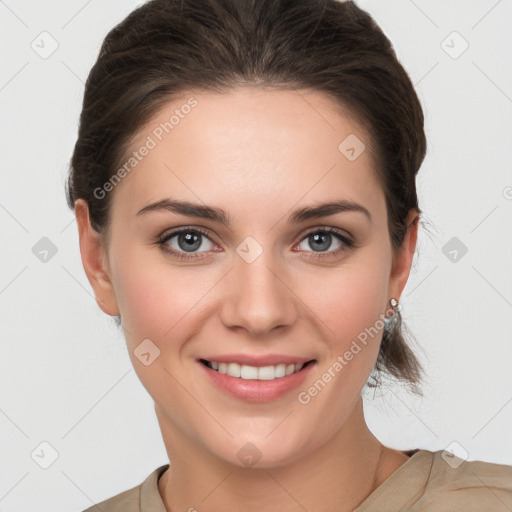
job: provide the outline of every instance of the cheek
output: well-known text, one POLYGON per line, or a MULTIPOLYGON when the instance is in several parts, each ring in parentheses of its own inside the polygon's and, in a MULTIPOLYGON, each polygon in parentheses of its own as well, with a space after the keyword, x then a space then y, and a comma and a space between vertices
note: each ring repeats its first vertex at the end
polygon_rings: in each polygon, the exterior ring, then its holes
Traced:
MULTIPOLYGON (((180 267, 165 263, 165 257, 155 252, 160 250, 155 248, 149 258, 147 246, 139 251, 125 247, 113 256, 116 296, 128 343, 132 349, 144 339, 167 340, 165 347, 169 350, 169 340, 191 337, 201 323, 200 317, 214 314, 215 293, 214 286, 224 274, 207 265, 194 267, 180 267)), ((296 269, 288 274, 288 286, 295 292, 287 299, 304 303, 298 306, 303 312, 296 322, 318 322, 318 326, 332 342, 332 351, 344 352, 352 339, 356 339, 366 329, 377 324, 387 300, 387 260, 376 255, 378 251, 367 248, 338 268, 312 268, 296 269)))
MULTIPOLYGON (((223 274, 204 267, 180 267, 167 263, 164 256, 157 254, 158 249, 148 252, 148 248, 143 248, 139 253, 135 250, 122 251, 123 257, 116 260, 115 290, 129 352, 136 370, 140 367, 140 363, 136 358, 137 348, 144 340, 149 339, 154 343, 160 352, 157 366, 162 366, 174 372, 189 354, 189 340, 199 337, 204 325, 205 317, 212 314, 211 304, 212 290, 223 274)), ((140 376, 142 381, 155 378, 144 371, 140 376)))
POLYGON ((357 337, 361 332, 375 324, 382 326, 382 316, 386 307, 389 275, 386 274, 386 262, 374 257, 353 260, 336 270, 329 271, 324 274, 316 273, 314 278, 305 281, 302 285, 299 294, 329 329, 330 336, 334 338, 340 350, 351 339, 357 337))
POLYGON ((380 348, 388 290, 387 260, 374 255, 379 251, 366 251, 359 259, 355 258, 335 271, 325 273, 325 279, 318 272, 315 279, 315 286, 304 284, 299 294, 312 309, 325 336, 327 352, 319 368, 320 383, 317 376, 301 389, 306 393, 300 403, 316 402, 313 408, 318 413, 330 415, 336 424, 344 418, 353 402, 359 395, 374 367, 380 348), (329 404, 339 404, 331 409, 329 404), (329 412, 322 410, 328 406, 329 412))
POLYGON ((303 286, 301 293, 306 303, 311 304, 320 326, 325 334, 327 352, 319 365, 318 372, 300 388, 297 400, 304 412, 304 428, 319 429, 326 435, 346 420, 370 375, 378 356, 384 323, 385 304, 387 299, 388 279, 386 272, 386 262, 376 257, 363 258, 326 275, 324 283, 318 274, 315 282, 317 286, 303 286), (320 428, 315 422, 318 417, 327 418, 320 428))
POLYGON ((166 282, 148 266, 142 265, 130 265, 129 259, 126 259, 119 268, 119 279, 116 288, 116 295, 120 312, 127 335, 128 344, 136 343, 138 338, 155 338, 160 336, 161 331, 165 328, 170 329, 173 324, 174 317, 179 314, 179 300, 177 294, 167 292, 166 297, 161 296, 166 282), (170 303, 175 296, 175 304, 170 303))

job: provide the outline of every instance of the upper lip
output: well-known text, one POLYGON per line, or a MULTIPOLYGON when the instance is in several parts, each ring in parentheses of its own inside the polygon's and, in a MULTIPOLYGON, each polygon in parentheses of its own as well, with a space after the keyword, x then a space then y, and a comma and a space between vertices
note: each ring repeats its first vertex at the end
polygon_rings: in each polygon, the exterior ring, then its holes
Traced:
POLYGON ((309 361, 313 360, 313 358, 306 358, 298 356, 279 354, 256 355, 252 354, 225 354, 221 355, 216 355, 201 357, 200 360, 212 361, 220 363, 237 363, 243 365, 254 366, 258 367, 263 366, 274 366, 280 364, 304 364, 309 361))

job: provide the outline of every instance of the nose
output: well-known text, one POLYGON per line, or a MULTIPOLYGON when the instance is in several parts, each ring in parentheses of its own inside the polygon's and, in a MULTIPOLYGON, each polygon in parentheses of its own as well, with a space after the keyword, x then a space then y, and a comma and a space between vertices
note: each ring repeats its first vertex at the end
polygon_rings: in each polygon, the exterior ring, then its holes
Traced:
POLYGON ((273 262, 269 251, 264 251, 256 260, 249 263, 236 255, 233 269, 226 277, 224 284, 225 290, 221 312, 221 318, 224 324, 231 329, 244 329, 250 333, 251 337, 261 337, 280 327, 283 329, 294 324, 298 316, 297 297, 288 283, 284 271, 273 262))

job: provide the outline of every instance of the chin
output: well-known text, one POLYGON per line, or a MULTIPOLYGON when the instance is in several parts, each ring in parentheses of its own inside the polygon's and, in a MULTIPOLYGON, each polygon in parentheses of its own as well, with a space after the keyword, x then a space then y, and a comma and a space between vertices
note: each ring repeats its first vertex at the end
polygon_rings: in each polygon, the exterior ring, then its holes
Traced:
POLYGON ((229 440, 221 448, 217 443, 215 447, 211 446, 213 454, 229 464, 242 468, 271 469, 286 466, 298 460, 314 447, 309 436, 305 436, 304 431, 292 432, 284 430, 278 433, 277 431, 269 435, 268 430, 260 435, 244 436, 243 439, 239 436, 229 440))

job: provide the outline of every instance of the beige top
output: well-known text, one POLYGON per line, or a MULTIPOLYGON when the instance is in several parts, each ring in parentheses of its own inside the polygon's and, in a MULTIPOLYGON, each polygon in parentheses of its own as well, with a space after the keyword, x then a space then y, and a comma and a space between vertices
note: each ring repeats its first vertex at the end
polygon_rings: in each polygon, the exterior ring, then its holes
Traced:
MULTIPOLYGON (((503 512, 512 511, 512 466, 476 461, 463 461, 456 457, 447 457, 444 451, 431 452, 426 450, 419 450, 413 455, 377 488, 366 499, 354 512, 503 512)), ((91 507, 84 512, 167 512, 158 490, 157 481, 170 465, 166 464, 154 470, 143 483, 98 504, 99 508, 91 507)))

